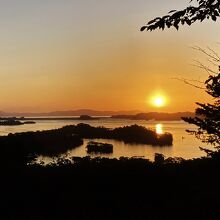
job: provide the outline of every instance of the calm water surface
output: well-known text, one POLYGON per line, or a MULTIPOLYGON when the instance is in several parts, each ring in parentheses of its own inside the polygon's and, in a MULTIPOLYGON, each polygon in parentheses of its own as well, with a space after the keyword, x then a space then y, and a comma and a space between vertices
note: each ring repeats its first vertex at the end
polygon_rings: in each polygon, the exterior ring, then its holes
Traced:
MULTIPOLYGON (((198 157, 205 156, 205 153, 200 150, 199 147, 207 147, 193 136, 189 135, 186 131, 186 129, 195 129, 195 127, 186 123, 182 121, 149 121, 120 119, 102 118, 104 119, 90 121, 70 120, 35 120, 37 124, 29 124, 18 126, 0 126, 0 135, 6 135, 10 133, 23 132, 28 131, 47 130, 56 128, 60 128, 66 125, 76 124, 81 123, 85 123, 89 124, 93 126, 102 126, 112 128, 129 125, 136 124, 144 126, 148 128, 155 129, 159 135, 160 134, 166 132, 172 133, 174 139, 173 146, 167 147, 154 147, 147 145, 136 145, 126 144, 122 142, 118 141, 110 140, 94 140, 113 144, 114 148, 113 154, 107 155, 91 155, 94 156, 103 156, 113 158, 118 158, 122 156, 129 157, 142 157, 150 159, 153 159, 155 153, 161 153, 168 157, 182 157, 186 159, 196 158, 198 157)), ((86 146, 89 140, 84 140, 84 145, 72 150, 68 152, 68 156, 88 156, 86 150, 86 146)))

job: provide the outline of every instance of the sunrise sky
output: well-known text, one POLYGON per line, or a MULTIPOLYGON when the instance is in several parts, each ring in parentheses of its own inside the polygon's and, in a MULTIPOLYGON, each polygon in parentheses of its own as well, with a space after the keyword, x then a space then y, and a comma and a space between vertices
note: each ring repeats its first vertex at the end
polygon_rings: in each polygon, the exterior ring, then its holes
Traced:
POLYGON ((200 80, 206 79, 207 74, 192 65, 195 59, 205 62, 205 58, 199 53, 191 49, 192 46, 211 47, 218 52, 220 48, 218 44, 220 31, 216 23, 206 22, 188 27, 181 27, 180 31, 171 30, 150 32, 139 32, 140 27, 156 16, 163 15, 172 9, 180 9, 187 5, 190 0, 42 0, 9 0, 0 2, 0 75, 1 79, 0 94, 0 111, 21 112, 27 111, 36 112, 85 108, 100 110, 131 110, 172 112, 181 111, 191 111, 195 108, 194 101, 209 101, 206 93, 171 78, 184 78, 200 80), (160 108, 150 104, 150 99, 159 93, 166 98, 166 105, 160 108))

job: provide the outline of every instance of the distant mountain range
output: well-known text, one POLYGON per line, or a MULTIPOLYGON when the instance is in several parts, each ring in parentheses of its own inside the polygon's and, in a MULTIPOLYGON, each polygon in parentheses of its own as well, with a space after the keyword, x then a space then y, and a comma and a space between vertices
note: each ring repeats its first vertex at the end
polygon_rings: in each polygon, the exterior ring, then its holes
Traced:
POLYGON ((146 113, 140 113, 142 112, 137 110, 129 111, 99 111, 88 109, 77 109, 79 110, 62 111, 58 111, 43 113, 15 113, 17 112, 12 113, 0 111, 0 117, 10 117, 14 116, 21 117, 29 117, 46 116, 48 117, 73 116, 87 115, 92 116, 112 116, 112 118, 118 119, 149 120, 181 120, 182 117, 193 117, 196 115, 195 114, 191 112, 187 112, 167 113, 152 112, 146 113))
POLYGON ((13 116, 25 117, 42 116, 78 116, 82 115, 97 116, 103 116, 122 115, 131 115, 140 113, 141 111, 136 110, 130 111, 99 111, 88 109, 78 109, 78 110, 60 111, 56 111, 44 113, 32 113, 28 112, 24 113, 12 112, 6 112, 0 111, 0 117, 8 116, 12 117, 13 116))

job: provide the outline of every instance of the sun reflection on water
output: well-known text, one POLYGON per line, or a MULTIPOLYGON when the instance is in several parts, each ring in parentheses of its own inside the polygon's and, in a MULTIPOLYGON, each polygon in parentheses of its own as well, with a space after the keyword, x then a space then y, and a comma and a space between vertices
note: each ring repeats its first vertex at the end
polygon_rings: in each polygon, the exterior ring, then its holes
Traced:
POLYGON ((163 134, 164 133, 163 130, 163 125, 161 124, 156 124, 156 133, 159 134, 163 134))

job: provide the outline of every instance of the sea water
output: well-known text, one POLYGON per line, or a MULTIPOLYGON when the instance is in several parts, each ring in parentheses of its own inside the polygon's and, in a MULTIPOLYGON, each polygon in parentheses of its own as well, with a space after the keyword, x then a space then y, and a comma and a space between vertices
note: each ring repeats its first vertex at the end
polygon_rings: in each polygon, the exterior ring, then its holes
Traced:
POLYGON ((189 135, 185 130, 194 130, 197 128, 193 125, 188 124, 183 121, 149 121, 141 120, 119 119, 114 119, 106 117, 98 120, 85 121, 77 120, 55 120, 35 120, 36 124, 28 124, 17 126, 0 126, 0 135, 7 135, 10 133, 14 133, 19 132, 48 130, 62 127, 66 125, 75 125, 79 123, 84 123, 89 124, 92 126, 103 126, 109 128, 113 128, 135 124, 147 127, 147 128, 154 129, 159 134, 166 132, 170 132, 173 136, 173 146, 162 146, 164 147, 138 144, 126 144, 122 141, 108 140, 92 140, 95 141, 113 144, 114 148, 113 154, 107 155, 91 155, 87 154, 86 149, 86 145, 90 140, 85 140, 83 145, 72 150, 67 152, 68 156, 75 156, 79 157, 90 156, 94 157, 99 156, 112 158, 129 157, 141 157, 150 159, 154 158, 155 153, 161 153, 168 157, 182 157, 186 159, 198 158, 206 155, 199 147, 210 148, 208 149, 212 148, 203 143, 192 135, 189 135))

